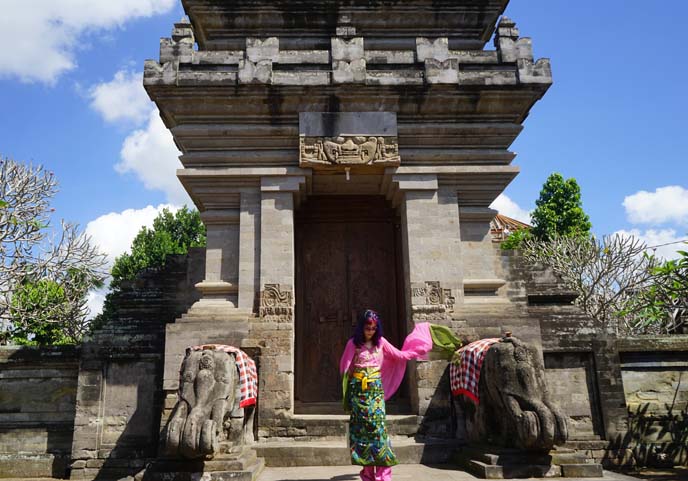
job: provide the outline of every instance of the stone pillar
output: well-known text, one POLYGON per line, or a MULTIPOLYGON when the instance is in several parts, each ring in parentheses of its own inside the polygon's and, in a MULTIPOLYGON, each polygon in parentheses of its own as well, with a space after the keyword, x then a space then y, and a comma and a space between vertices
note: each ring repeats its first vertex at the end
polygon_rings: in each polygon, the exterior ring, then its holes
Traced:
POLYGON ((195 287, 202 293, 202 298, 199 302, 203 304, 223 304, 227 307, 237 307, 238 301, 239 255, 239 211, 235 209, 228 209, 224 210, 208 210, 200 214, 207 230, 206 265, 205 279, 195 287))
POLYGON ((301 176, 276 176, 261 178, 261 218, 260 241, 261 250, 260 273, 261 290, 267 285, 279 285, 288 290, 294 289, 294 221, 293 217, 295 203, 294 194, 299 192, 300 185, 305 183, 305 177, 301 176))
POLYGON ((257 188, 249 191, 242 191, 240 195, 239 257, 239 277, 238 307, 243 310, 254 310, 259 289, 260 275, 260 261, 261 201, 261 191, 257 188))
POLYGON ((435 321, 448 321, 455 304, 462 301, 462 270, 458 206, 456 190, 450 186, 440 185, 436 174, 394 174, 393 179, 402 195, 401 202, 405 280, 409 300, 407 308, 408 318, 414 321, 430 320, 435 321))
POLYGON ((260 223, 260 296, 259 319, 253 326, 252 334, 255 339, 260 339, 262 346, 259 381, 259 409, 260 413, 259 438, 274 435, 273 429, 284 416, 293 413, 294 358, 294 285, 295 279, 294 210, 300 186, 305 183, 305 176, 276 176, 261 178, 260 223))
MULTIPOLYGON (((397 184, 402 216, 402 237, 408 318, 412 327, 415 322, 427 321, 451 326, 451 315, 457 302, 462 302, 462 271, 458 204, 456 188, 439 183, 437 174, 393 174, 392 181, 397 184)), ((446 360, 437 361, 417 362, 415 368, 408 369, 411 383, 416 385, 416 389, 410 389, 412 407, 424 418, 419 432, 440 436, 449 435, 450 427, 446 420, 450 418, 449 389, 448 382, 441 382, 447 366, 446 360)))

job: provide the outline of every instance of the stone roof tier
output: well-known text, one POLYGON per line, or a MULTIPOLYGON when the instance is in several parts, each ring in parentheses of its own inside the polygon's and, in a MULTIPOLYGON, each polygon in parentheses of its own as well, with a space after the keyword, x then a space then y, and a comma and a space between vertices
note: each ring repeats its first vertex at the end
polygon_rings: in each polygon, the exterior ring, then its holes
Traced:
POLYGON ((200 50, 242 49, 245 37, 279 37, 286 48, 321 48, 329 43, 332 36, 355 32, 380 46, 392 47, 413 46, 416 37, 449 37, 451 43, 461 48, 482 49, 493 33, 497 18, 503 13, 508 0, 322 0, 183 0, 182 3, 193 24, 200 50))
MULTIPOLYGON (((313 192, 348 193, 347 189, 370 185, 370 190, 397 197, 395 175, 426 176, 430 182, 453 186, 461 195, 462 206, 487 207, 515 176, 519 168, 510 165, 516 155, 509 150, 532 106, 545 94, 552 82, 549 59, 534 60, 530 38, 521 38, 514 22, 503 16, 496 28, 493 51, 453 47, 451 37, 413 37, 413 43, 401 42, 384 48, 359 33, 359 22, 337 29, 326 44, 311 49, 292 42, 290 36, 245 36, 240 49, 204 49, 197 36, 198 22, 183 21, 175 25, 171 38, 161 38, 159 61, 147 60, 144 71, 144 85, 182 153, 180 159, 184 168, 178 175, 199 208, 233 204, 236 199, 220 199, 212 186, 219 177, 236 192, 246 183, 253 184, 273 170, 294 170, 293 175, 305 179, 298 184, 313 192), (300 115, 307 112, 335 114, 377 112, 395 119, 395 134, 389 137, 363 137, 334 139, 311 139, 300 132, 300 115), (367 165, 314 165, 322 161, 323 145, 333 141, 341 151, 356 152, 375 144, 383 156, 367 165), (341 175, 312 176, 306 166, 341 174, 344 170, 357 182, 339 184, 341 175)), ((392 24, 396 18, 387 13, 392 24)))
POLYGON ((344 34, 329 38, 329 44, 318 49, 286 49, 281 37, 244 37, 241 50, 195 50, 196 31, 187 20, 176 24, 171 37, 160 39, 160 61, 147 61, 145 65, 145 85, 202 86, 222 86, 247 84, 293 86, 321 86, 347 84, 386 86, 458 85, 466 88, 532 85, 543 91, 552 83, 549 59, 534 60, 530 38, 519 38, 519 31, 510 19, 503 17, 499 23, 495 40, 496 50, 457 50, 450 48, 449 37, 415 37, 412 45, 402 49, 374 49, 365 37, 358 35, 354 26, 344 34))

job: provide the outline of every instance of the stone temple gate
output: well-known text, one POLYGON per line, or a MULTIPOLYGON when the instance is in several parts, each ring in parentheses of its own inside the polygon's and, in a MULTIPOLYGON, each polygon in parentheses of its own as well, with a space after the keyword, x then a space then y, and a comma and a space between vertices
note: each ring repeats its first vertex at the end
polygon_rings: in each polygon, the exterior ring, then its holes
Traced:
MULTIPOLYGON (((398 344, 416 320, 431 320, 460 328, 457 313, 508 303, 503 272, 494 252, 488 226, 495 212, 488 207, 518 173, 508 148, 522 128, 522 121, 552 83, 548 59, 534 61, 530 39, 521 38, 514 22, 502 16, 507 0, 452 2, 236 1, 184 0, 189 19, 175 25, 171 39, 161 39, 160 60, 146 62, 144 84, 182 153, 178 177, 199 209, 209 232, 204 280, 196 285, 202 296, 167 332, 164 386, 169 393, 177 388, 178 367, 183 347, 192 343, 218 341, 261 346, 260 437, 271 437, 291 425, 291 415, 339 413, 340 390, 337 363, 358 311, 367 307, 378 308, 386 322, 386 335, 398 344), (494 33, 495 50, 482 49, 494 33)), ((410 375, 396 410, 402 413, 425 415, 439 380, 430 372, 416 370, 410 375)), ((538 337, 531 327, 525 337, 538 337)))
MULTIPOLYGON (((174 25, 171 37, 160 40, 160 59, 145 62, 144 84, 182 153, 178 176, 207 225, 207 248, 168 258, 164 268, 146 271, 122 286, 113 302, 116 314, 80 345, 38 348, 0 347, 0 477, 70 477, 74 479, 189 479, 189 473, 233 472, 238 461, 253 480, 264 462, 271 466, 349 464, 337 363, 358 310, 371 307, 381 312, 387 337, 397 346, 418 320, 443 324, 467 342, 509 332, 542 350, 549 394, 567 417, 570 447, 604 464, 629 464, 657 452, 678 463, 686 463, 685 434, 677 433, 676 412, 686 410, 688 393, 680 378, 687 367, 688 338, 623 340, 581 313, 569 292, 545 269, 526 264, 518 252, 501 250, 490 235, 491 203, 518 173, 510 147, 528 114, 552 83, 548 59, 534 60, 529 38, 521 38, 514 22, 502 16, 508 0, 182 0, 188 19, 174 25), (233 410, 221 424, 244 442, 244 452, 185 465, 166 464, 164 441, 175 421, 181 362, 188 346, 214 343, 236 346, 258 362, 258 406, 233 410), (186 473, 180 478, 152 474, 186 473)), ((450 399, 447 360, 410 363, 403 386, 388 405, 387 425, 401 462, 449 462, 459 444, 470 442, 469 414, 450 399)), ((183 371, 182 388, 227 367, 227 363, 197 352, 199 371, 183 371)))

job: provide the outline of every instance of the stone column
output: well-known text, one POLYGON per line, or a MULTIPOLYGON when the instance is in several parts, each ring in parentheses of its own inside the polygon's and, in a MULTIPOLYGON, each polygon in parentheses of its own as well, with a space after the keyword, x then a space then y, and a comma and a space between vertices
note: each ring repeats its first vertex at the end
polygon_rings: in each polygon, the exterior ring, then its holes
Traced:
MULTIPOLYGON (((451 317, 455 304, 462 301, 462 272, 459 217, 456 189, 440 183, 437 174, 393 174, 392 181, 397 185, 402 217, 402 238, 408 317, 411 329, 416 322, 427 321, 451 326, 451 317)), ((439 361, 417 362, 415 368, 408 369, 411 382, 417 388, 410 390, 412 407, 423 417, 422 429, 426 432, 442 435, 450 428, 446 421, 450 417, 449 386, 440 382, 447 367, 446 360, 439 361)))
POLYGON ((294 286, 295 280, 294 215, 296 196, 305 180, 305 176, 275 176, 261 178, 260 225, 260 296, 259 319, 253 326, 253 336, 263 344, 259 379, 260 385, 259 409, 261 413, 259 431, 259 437, 273 436, 281 418, 293 411, 294 359, 294 286))
POLYGON ((243 310, 254 310, 259 289, 260 275, 260 262, 261 200, 261 192, 258 188, 240 192, 240 216, 239 239, 239 280, 238 307, 243 310))
POLYGON ((462 270, 458 205, 456 192, 454 188, 440 184, 436 174, 395 174, 392 179, 401 194, 401 202, 405 280, 407 292, 409 296, 408 309, 408 318, 414 321, 430 320, 437 321, 448 321, 455 304, 462 300, 462 270))
POLYGON ((207 230, 206 265, 205 280, 195 286, 203 294, 200 303, 225 308, 237 307, 238 301, 239 257, 239 211, 235 209, 228 209, 224 210, 208 210, 200 214, 207 230))

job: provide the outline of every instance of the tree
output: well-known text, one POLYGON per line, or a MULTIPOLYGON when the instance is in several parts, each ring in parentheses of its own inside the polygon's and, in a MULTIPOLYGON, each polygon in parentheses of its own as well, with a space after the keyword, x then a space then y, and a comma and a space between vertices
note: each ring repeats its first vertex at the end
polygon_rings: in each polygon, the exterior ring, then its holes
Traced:
POLYGON ((688 251, 678 251, 680 258, 667 261, 653 268, 654 281, 647 289, 640 291, 631 304, 629 310, 626 315, 634 320, 635 330, 655 334, 665 334, 680 333, 688 323, 688 251))
POLYGON ((534 239, 526 240, 523 245, 524 258, 533 263, 541 263, 551 268, 560 278, 567 287, 578 293, 575 303, 588 315, 616 334, 641 334, 647 331, 639 320, 638 313, 635 308, 638 295, 651 287, 657 278, 658 261, 654 256, 646 255, 647 246, 639 240, 633 237, 614 235, 603 238, 600 242, 595 237, 579 236, 557 236, 545 241, 534 239))
POLYGON ((547 240, 556 236, 588 236, 591 228, 589 218, 582 209, 581 192, 577 182, 572 177, 566 180, 558 173, 552 173, 544 184, 531 217, 533 225, 532 233, 536 239, 547 240))
POLYGON ((117 317, 117 298, 122 289, 124 281, 132 280, 145 269, 163 267, 168 254, 186 254, 191 247, 202 247, 206 245, 206 230, 198 211, 189 209, 185 206, 173 214, 168 209, 164 209, 154 220, 152 228, 143 227, 132 242, 130 252, 116 258, 111 271, 112 279, 110 286, 110 290, 106 296, 102 313, 96 316, 91 326, 92 330, 117 317))
POLYGON ((206 245, 206 231, 198 211, 189 209, 185 206, 173 214, 166 208, 154 219, 152 229, 143 227, 132 242, 131 251, 120 256, 115 260, 111 273, 112 277, 111 287, 118 288, 123 280, 133 280, 137 274, 147 268, 163 266, 167 255, 172 254, 185 254, 190 247, 201 247, 206 245))
POLYGON ((77 225, 63 222, 57 232, 50 225, 51 214, 50 201, 57 192, 58 183, 53 173, 45 171, 42 166, 35 167, 8 159, 0 160, 0 325, 1 337, 19 342, 79 342, 87 324, 86 296, 89 289, 100 286, 106 274, 104 268, 106 259, 91 242, 90 238, 80 232, 77 225))
POLYGON ((521 228, 514 231, 500 244, 500 248, 503 250, 519 249, 526 240, 531 238, 532 236, 529 229, 525 228, 521 228))

